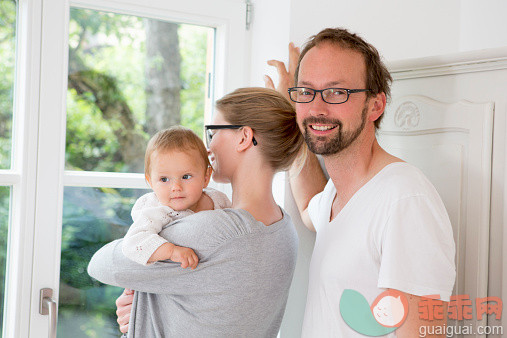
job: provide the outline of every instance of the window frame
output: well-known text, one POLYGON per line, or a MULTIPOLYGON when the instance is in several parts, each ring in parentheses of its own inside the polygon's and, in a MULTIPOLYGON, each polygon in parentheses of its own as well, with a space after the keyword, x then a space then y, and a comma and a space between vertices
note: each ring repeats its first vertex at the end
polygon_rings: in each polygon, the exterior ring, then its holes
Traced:
POLYGON ((194 0, 184 3, 161 0, 147 0, 141 4, 132 0, 18 0, 16 74, 15 81, 12 168, 8 170, 0 170, 0 185, 11 186, 11 220, 9 226, 8 258, 7 262, 3 336, 37 337, 47 329, 48 318, 38 314, 40 288, 51 287, 54 291, 53 298, 58 301, 63 200, 64 186, 131 188, 147 188, 143 174, 87 172, 65 171, 66 104, 68 61, 68 26, 71 7, 97 10, 214 27, 216 31, 215 44, 214 82, 212 97, 219 97, 232 90, 247 84, 246 57, 248 38, 245 26, 246 4, 240 0, 194 0))

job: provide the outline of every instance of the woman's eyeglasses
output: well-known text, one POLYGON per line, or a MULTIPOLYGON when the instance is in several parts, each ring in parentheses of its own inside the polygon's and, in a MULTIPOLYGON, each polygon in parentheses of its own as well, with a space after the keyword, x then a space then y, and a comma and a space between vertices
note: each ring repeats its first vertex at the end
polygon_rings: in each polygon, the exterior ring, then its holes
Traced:
MULTIPOLYGON (((208 148, 215 133, 213 130, 230 129, 239 129, 245 126, 241 125, 205 125, 206 140, 206 144, 208 148)), ((253 145, 255 146, 258 144, 254 136, 252 140, 253 145)))

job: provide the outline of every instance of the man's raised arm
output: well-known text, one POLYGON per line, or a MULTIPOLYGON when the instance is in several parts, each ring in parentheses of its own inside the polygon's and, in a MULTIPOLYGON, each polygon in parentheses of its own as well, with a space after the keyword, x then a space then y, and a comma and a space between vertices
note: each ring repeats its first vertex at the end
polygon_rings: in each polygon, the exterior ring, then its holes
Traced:
MULTIPOLYGON (((296 164, 290 171, 290 182, 292 191, 303 222, 307 228, 315 233, 315 229, 310 219, 307 208, 312 197, 323 190, 327 182, 318 160, 315 154, 308 152, 308 156, 302 169, 296 164)), ((278 86, 275 87, 273 80, 269 76, 265 75, 265 84, 267 88, 275 89, 283 95, 294 105, 290 100, 288 94, 288 88, 294 85, 294 77, 300 53, 300 49, 290 42, 289 47, 289 63, 287 69, 283 61, 276 60, 269 60, 268 64, 276 68, 279 76, 278 86)))
POLYGON ((301 169, 297 168, 297 165, 289 171, 289 176, 291 189, 303 222, 308 229, 314 232, 316 231, 309 216, 308 207, 310 200, 317 194, 324 190, 327 181, 319 162, 315 154, 308 152, 308 156, 304 165, 301 169))

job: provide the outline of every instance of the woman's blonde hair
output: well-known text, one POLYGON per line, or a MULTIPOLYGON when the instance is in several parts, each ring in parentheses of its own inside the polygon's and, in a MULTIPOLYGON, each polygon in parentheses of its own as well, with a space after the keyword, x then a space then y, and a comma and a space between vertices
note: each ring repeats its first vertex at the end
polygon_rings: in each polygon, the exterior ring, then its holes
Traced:
POLYGON ((295 110, 291 103, 279 93, 274 90, 258 87, 251 88, 240 88, 226 95, 216 102, 216 108, 228 122, 234 125, 249 126, 253 131, 261 152, 274 171, 288 170, 297 158, 304 162, 307 150, 304 138, 298 127, 295 110))
POLYGON ((145 175, 149 177, 151 168, 151 155, 156 151, 183 151, 196 150, 202 159, 203 163, 203 169, 205 170, 209 167, 211 167, 206 148, 200 138, 190 129, 179 126, 175 126, 158 132, 149 140, 145 155, 145 175))

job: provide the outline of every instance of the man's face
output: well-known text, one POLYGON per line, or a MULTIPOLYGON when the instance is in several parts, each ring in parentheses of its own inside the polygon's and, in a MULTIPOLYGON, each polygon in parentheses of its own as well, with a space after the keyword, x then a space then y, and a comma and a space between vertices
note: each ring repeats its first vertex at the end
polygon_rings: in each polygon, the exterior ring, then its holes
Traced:
MULTIPOLYGON (((340 104, 329 104, 323 101, 321 95, 317 93, 315 99, 309 103, 296 103, 298 122, 310 150, 316 154, 327 155, 337 154, 351 145, 361 134, 366 124, 368 111, 366 103, 366 93, 359 93, 351 94, 347 102, 340 104)), ((329 43, 322 43, 308 51, 301 62, 297 86, 315 89, 335 88, 358 89, 365 89, 365 65, 362 55, 358 52, 329 43)))

